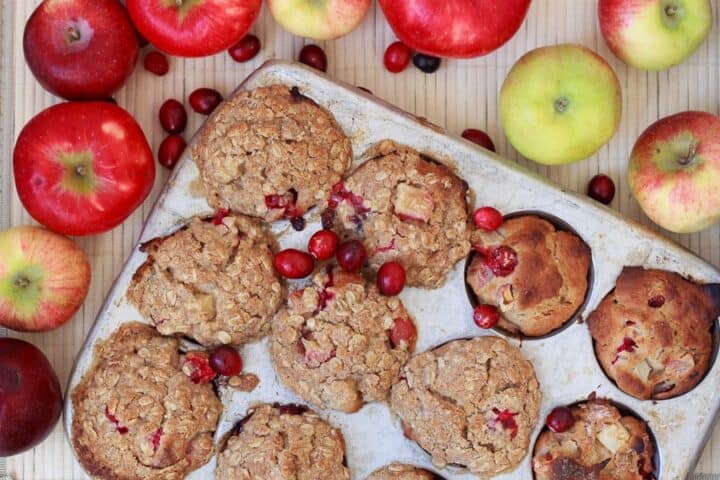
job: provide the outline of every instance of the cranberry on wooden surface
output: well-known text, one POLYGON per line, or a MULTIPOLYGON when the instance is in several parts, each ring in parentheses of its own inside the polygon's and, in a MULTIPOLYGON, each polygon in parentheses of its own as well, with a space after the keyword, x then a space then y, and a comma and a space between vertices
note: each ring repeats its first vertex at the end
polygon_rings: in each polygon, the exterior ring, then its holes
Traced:
POLYGON ((464 138, 484 148, 493 152, 496 152, 495 146, 492 140, 488 134, 483 131, 476 129, 470 128, 463 131, 461 135, 464 138))
POLYGON ((393 346, 400 346, 404 341, 411 350, 414 346, 415 340, 417 336, 417 330, 411 319, 405 318, 399 318, 394 320, 394 324, 390 332, 390 339, 393 346))
POLYGON ((573 426, 575 421, 571 410, 567 407, 555 407, 547 417, 546 422, 547 427, 553 432, 558 433, 562 433, 567 431, 573 426))
POLYGON ((177 99, 168 99, 161 105, 159 112, 159 118, 161 125, 165 131, 171 134, 179 134, 186 128, 187 122, 187 113, 184 106, 177 99))
POLYGON ((210 358, 210 365, 214 371, 221 375, 228 376, 238 375, 242 370, 242 361, 241 357, 235 348, 227 345, 218 347, 214 350, 210 358))
POLYGON ((293 279, 298 279, 306 277, 311 274, 314 268, 314 261, 311 255, 305 252, 295 249, 287 249, 278 253, 274 259, 274 265, 276 269, 283 277, 293 279))
POLYGON ((179 135, 169 135, 160 144, 158 152, 158 159, 160 164, 167 168, 172 169, 177 163, 181 157, 186 147, 186 143, 183 137, 179 135))
POLYGON ((201 114, 208 115, 222 102, 223 98, 219 92, 210 88, 198 88, 191 93, 189 97, 189 103, 194 111, 201 114))
POLYGON ((608 176, 604 174, 598 174, 591 179, 588 186, 588 195, 592 198, 608 206, 613 200, 615 193, 615 186, 613 180, 608 176))
POLYGON ((332 258, 335 254, 339 241, 337 234, 330 230, 320 230, 313 234, 308 243, 308 252, 319 261, 323 261, 332 258))
POLYGON ((367 253, 362 243, 356 239, 342 243, 339 247, 336 254, 336 258, 339 265, 343 270, 350 272, 359 272, 367 258, 367 253))
POLYGON ((231 57, 234 60, 238 62, 245 62, 250 60, 256 56, 260 50, 261 46, 261 43, 258 37, 252 34, 248 34, 237 43, 229 48, 228 52, 231 57))
POLYGON ((412 57, 412 51, 408 46, 398 40, 388 46, 384 54, 384 64, 387 70, 392 73, 398 73, 403 71, 409 64, 412 57))
POLYGON ((487 304, 482 304, 475 307, 473 314, 474 323, 479 327, 485 329, 489 329, 495 326, 499 320, 499 311, 495 306, 487 304))
POLYGON ((476 210, 473 215, 474 222, 477 227, 485 231, 491 232, 496 230, 503 224, 503 216, 496 208, 485 206, 487 207, 481 207, 476 210))
POLYGON ((419 53, 413 57, 413 64, 419 69, 425 73, 429 73, 428 74, 436 72, 439 68, 441 64, 441 59, 437 57, 432 56, 419 53))
POLYGON ((167 58, 163 53, 156 51, 150 51, 145 55, 143 64, 145 69, 150 72, 156 75, 161 76, 165 76, 169 71, 169 62, 167 58))
POLYGON ((404 288, 406 277, 406 272, 402 265, 399 262, 391 261, 383 264, 377 272, 377 286, 379 290, 383 295, 390 296, 398 295, 404 288))
POLYGON ((307 45, 302 48, 299 54, 299 61, 316 69, 321 71, 326 72, 327 68, 327 57, 324 51, 318 45, 310 44, 312 45, 307 45))

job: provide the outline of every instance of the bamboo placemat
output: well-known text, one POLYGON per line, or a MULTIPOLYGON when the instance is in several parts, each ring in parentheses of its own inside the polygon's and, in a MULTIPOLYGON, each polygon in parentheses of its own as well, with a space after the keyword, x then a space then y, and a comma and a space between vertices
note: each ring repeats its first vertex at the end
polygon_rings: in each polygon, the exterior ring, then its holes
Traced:
MULTIPOLYGON (((715 26, 708 40, 695 55, 680 66, 664 72, 650 73, 628 68, 607 50, 597 26, 596 0, 534 0, 524 27, 505 47, 484 58, 462 61, 446 61, 435 75, 426 75, 411 67, 400 75, 387 74, 382 65, 383 50, 394 38, 379 9, 375 6, 360 28, 348 36, 335 42, 321 43, 329 58, 329 76, 371 89, 377 96, 446 128, 450 134, 458 134, 466 127, 484 128, 494 139, 499 152, 572 190, 584 191, 587 181, 597 172, 609 173, 616 181, 617 195, 612 207, 649 225, 631 195, 625 176, 627 158, 637 136, 652 122, 666 115, 693 108, 720 114, 720 7, 715 3, 715 26), (499 123, 497 97, 504 77, 516 59, 533 47, 564 42, 581 43, 599 52, 614 66, 624 89, 623 121, 615 138, 595 156, 578 164, 561 167, 539 167, 519 158, 503 136, 499 123)), ((260 55, 247 64, 236 64, 225 54, 194 60, 171 59, 171 73, 161 79, 144 71, 140 65, 126 87, 115 96, 121 106, 129 110, 141 124, 155 151, 163 136, 156 114, 161 103, 170 96, 182 100, 195 88, 208 85, 228 94, 243 78, 268 58, 294 58, 305 41, 285 33, 276 25, 266 10, 252 30, 264 42, 260 55)), ((40 0, 1 0, 0 11, 2 22, 2 45, 0 81, 0 226, 4 228, 32 222, 18 200, 11 177, 12 146, 22 126, 38 111, 58 101, 39 86, 25 65, 21 46, 24 23, 40 0)), ((93 279, 87 300, 73 320, 60 329, 47 334, 17 335, 39 346, 45 352, 65 385, 73 360, 111 284, 138 237, 144 219, 168 174, 161 168, 151 197, 122 225, 103 235, 76 240, 92 260, 93 279)), ((30 452, 0 461, 0 480, 7 474, 18 480, 61 480, 86 478, 75 461, 59 424, 52 436, 30 452)), ((720 267, 720 226, 696 235, 668 235, 720 267)), ((707 446, 697 471, 704 474, 720 471, 720 427, 707 446)), ((191 112, 187 132, 194 133, 204 118, 191 112)), ((719 475, 697 475, 697 480, 719 480, 719 475)))

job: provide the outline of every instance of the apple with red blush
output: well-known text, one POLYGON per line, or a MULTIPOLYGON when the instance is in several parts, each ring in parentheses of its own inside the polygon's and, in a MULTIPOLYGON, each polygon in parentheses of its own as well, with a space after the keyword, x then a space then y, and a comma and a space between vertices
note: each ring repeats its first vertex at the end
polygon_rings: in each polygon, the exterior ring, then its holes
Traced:
POLYGON ((270 11, 275 20, 287 31, 298 36, 318 40, 331 40, 346 35, 358 27, 370 9, 371 0, 268 0, 267 3, 270 11))

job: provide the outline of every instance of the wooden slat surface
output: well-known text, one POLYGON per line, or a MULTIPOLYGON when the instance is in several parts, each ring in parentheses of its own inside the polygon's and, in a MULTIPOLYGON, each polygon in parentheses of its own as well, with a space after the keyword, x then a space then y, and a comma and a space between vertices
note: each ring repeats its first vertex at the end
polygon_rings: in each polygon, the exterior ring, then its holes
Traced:
MULTIPOLYGON (((371 89, 376 95, 446 128, 451 134, 458 134, 466 127, 486 129, 495 141, 499 152, 574 190, 583 191, 588 180, 597 172, 609 173, 617 182, 618 193, 612 206, 629 216, 650 225, 632 198, 625 177, 626 161, 635 139, 646 126, 663 116, 692 108, 720 114, 720 9, 715 2, 715 25, 708 40, 693 57, 680 66, 657 74, 630 69, 612 56, 604 44, 597 25, 595 0, 535 0, 524 26, 512 41, 491 56, 468 61, 446 61, 436 75, 424 75, 412 67, 400 75, 391 75, 381 66, 384 47, 395 39, 376 6, 358 30, 338 41, 322 44, 328 55, 330 76, 371 89), (504 138, 499 123, 497 98, 504 76, 517 58, 532 47, 565 42, 579 42, 599 52, 614 66, 624 90, 623 121, 615 138, 594 157, 574 165, 561 167, 539 167, 519 158, 504 138)), ((252 31, 264 42, 260 55, 247 64, 236 64, 225 54, 194 60, 171 59, 171 73, 160 79, 138 68, 126 87, 115 96, 120 104, 131 112, 142 125, 155 151, 163 136, 156 114, 161 103, 170 96, 182 100, 196 87, 209 86, 227 93, 267 58, 294 58, 305 41, 285 33, 275 24, 266 10, 252 31)), ((2 42, 0 98, 0 227, 32 223, 19 201, 11 179, 12 145, 23 125, 36 113, 58 100, 40 88, 25 65, 21 44, 23 25, 39 0, 2 0, 2 42)), ((88 298, 79 313, 63 328, 46 334, 18 335, 43 349, 65 384, 75 356, 111 284, 138 237, 143 221, 167 175, 161 166, 152 196, 124 224, 105 234, 76 240, 92 260, 93 280, 88 298)), ((0 475, 8 473, 18 480, 59 480, 84 478, 59 426, 49 439, 32 451, 0 462, 0 475)), ((720 226, 695 235, 670 236, 720 267, 720 226)), ((697 471, 704 473, 720 473, 720 427, 707 447, 697 471)), ((194 132, 204 119, 192 112, 187 132, 194 132)))

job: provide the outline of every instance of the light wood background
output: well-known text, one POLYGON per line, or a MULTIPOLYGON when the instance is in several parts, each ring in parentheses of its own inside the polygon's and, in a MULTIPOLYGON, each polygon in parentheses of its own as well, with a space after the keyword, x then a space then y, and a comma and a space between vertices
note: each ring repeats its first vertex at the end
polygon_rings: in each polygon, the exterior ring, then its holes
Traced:
MULTIPOLYGON (((612 207, 649 225, 631 195, 625 177, 627 158, 634 142, 645 127, 662 116, 690 109, 704 110, 720 115, 720 9, 715 2, 715 25, 707 42, 683 65, 657 74, 630 69, 612 55, 603 43, 596 20, 596 0, 535 0, 525 23, 513 40, 491 56, 468 61, 445 61, 437 74, 425 75, 412 67, 397 76, 385 71, 382 64, 383 49, 395 39, 379 8, 375 5, 361 27, 343 39, 322 44, 329 57, 328 75, 370 89, 378 96, 446 128, 449 133, 457 135, 466 127, 484 128, 493 137, 499 152, 553 179, 567 189, 584 191, 588 180, 599 171, 610 174, 619 188, 612 207), (502 80, 516 59, 533 47, 564 42, 579 42, 599 52, 614 66, 624 90, 623 121, 615 138, 595 156, 577 164, 561 167, 540 167, 518 158, 500 130, 497 99, 502 80)), ((171 73, 161 78, 147 73, 140 64, 126 87, 115 96, 120 105, 129 110, 141 124, 155 151, 163 136, 156 114, 161 103, 170 96, 184 101, 192 90, 206 85, 227 93, 267 58, 294 58, 305 42, 282 31, 265 9, 253 31, 263 42, 262 52, 250 63, 237 64, 224 53, 209 58, 188 60, 171 59, 171 73)), ((23 25, 40 0, 0 0, 2 22, 0 156, 0 227, 31 223, 14 190, 11 165, 13 143, 23 125, 36 113, 59 100, 41 89, 25 65, 22 50, 23 25)), ((17 335, 39 346, 51 360, 64 386, 74 359, 106 293, 136 241, 146 216, 168 173, 160 165, 154 191, 142 207, 116 229, 99 236, 76 239, 92 261, 93 277, 89 296, 78 314, 63 328, 44 334, 17 335)), ((59 480, 84 478, 59 427, 42 445, 24 454, 0 461, 0 479, 5 473, 18 480, 59 480)), ((720 226, 695 235, 671 236, 720 268, 720 226)), ((707 446, 697 471, 705 473, 720 472, 720 427, 707 446)), ((191 112, 187 135, 195 131, 204 118, 191 112)))

